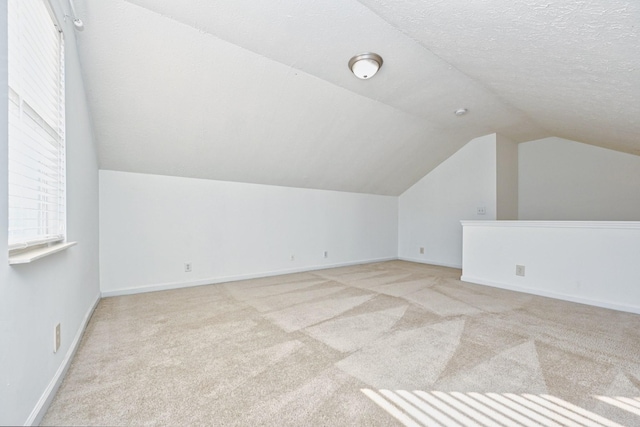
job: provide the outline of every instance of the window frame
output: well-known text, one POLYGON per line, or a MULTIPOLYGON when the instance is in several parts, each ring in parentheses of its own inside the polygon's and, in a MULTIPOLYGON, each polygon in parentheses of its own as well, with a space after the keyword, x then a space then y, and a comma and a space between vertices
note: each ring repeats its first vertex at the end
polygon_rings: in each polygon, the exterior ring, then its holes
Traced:
MULTIPOLYGON (((9 80, 7 103, 9 104, 8 119, 9 126, 8 149, 8 241, 9 264, 29 262, 71 246, 76 243, 67 243, 66 126, 66 80, 65 75, 66 61, 64 32, 50 0, 39 0, 45 8, 48 16, 47 27, 37 27, 31 20, 30 27, 10 20, 17 17, 8 12, 8 26, 18 25, 13 35, 14 43, 8 46, 8 67, 11 74, 11 61, 17 63, 13 71, 16 75, 30 71, 35 75, 39 73, 37 66, 42 63, 33 41, 42 43, 51 42, 55 49, 44 52, 57 54, 57 62, 53 64, 54 55, 50 55, 48 65, 56 78, 45 87, 45 96, 52 96, 56 114, 53 123, 40 113, 30 103, 27 86, 28 79, 20 77, 9 80), (36 175, 43 175, 44 161, 52 159, 53 179, 35 180, 36 175), (36 225, 30 228, 24 225, 27 210, 36 211, 35 217, 29 220, 36 225), (31 189, 24 191, 16 190, 25 179, 33 180, 31 189), (24 165, 25 151, 37 154, 31 157, 33 167, 24 165), (49 135, 30 138, 26 137, 26 132, 36 133, 43 132, 49 135), (32 61, 33 69, 24 63, 30 62, 26 57, 30 54, 39 59, 32 61), (24 30, 37 28, 34 38, 27 40, 30 36, 24 30), (15 160, 12 167, 11 151, 24 163, 15 160), (25 193, 39 197, 28 202, 25 193), (25 230, 35 230, 37 234, 30 237, 25 230), (56 31, 57 40, 46 33, 56 31), (53 155, 44 154, 45 146, 53 155), (30 202, 38 207, 26 207, 30 202), (11 232, 16 223, 21 225, 11 232), (21 234, 15 239, 16 229, 21 234), (21 174, 28 178, 15 178, 21 174), (53 205, 55 209, 48 209, 47 205, 53 205), (12 55, 11 49, 20 52, 12 55), (49 220, 51 214, 56 218, 49 220), (17 110, 18 116, 12 116, 17 110)), ((26 0, 9 0, 14 8, 27 7, 20 4, 26 0)), ((30 19, 32 15, 22 12, 18 17, 30 19)), ((33 98, 38 105, 39 99, 33 98)))

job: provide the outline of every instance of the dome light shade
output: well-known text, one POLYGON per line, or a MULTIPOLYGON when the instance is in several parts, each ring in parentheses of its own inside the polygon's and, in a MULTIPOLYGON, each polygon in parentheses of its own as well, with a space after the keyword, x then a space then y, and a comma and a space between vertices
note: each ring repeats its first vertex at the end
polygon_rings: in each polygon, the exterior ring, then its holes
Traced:
POLYGON ((383 61, 379 54, 371 53, 362 53, 351 58, 349 62, 349 67, 355 76, 360 79, 368 79, 374 76, 382 65, 383 61))

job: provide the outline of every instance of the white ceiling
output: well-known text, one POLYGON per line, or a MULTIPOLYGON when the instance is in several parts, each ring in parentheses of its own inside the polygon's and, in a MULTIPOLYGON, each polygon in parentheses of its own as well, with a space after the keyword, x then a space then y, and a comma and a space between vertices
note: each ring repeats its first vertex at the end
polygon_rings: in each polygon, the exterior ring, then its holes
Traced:
POLYGON ((554 135, 640 155, 640 1, 482 0, 324 0, 320 1, 274 0, 265 3, 252 0, 75 0, 86 29, 78 35, 82 65, 99 147, 100 165, 103 169, 382 194, 398 195, 474 137, 496 132, 519 142, 554 135), (385 63, 376 77, 361 82, 346 67, 351 55, 371 50, 383 56, 385 63), (470 112, 461 118, 452 113, 463 106, 470 112))

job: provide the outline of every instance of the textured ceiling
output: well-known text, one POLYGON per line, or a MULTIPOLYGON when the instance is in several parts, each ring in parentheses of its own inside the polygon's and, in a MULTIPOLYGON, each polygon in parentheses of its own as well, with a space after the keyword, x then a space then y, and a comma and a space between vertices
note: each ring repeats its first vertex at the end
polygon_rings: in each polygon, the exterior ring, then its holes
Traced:
POLYGON ((393 195, 398 195, 475 136, 498 132, 518 142, 553 135, 640 154, 640 89, 638 23, 640 19, 638 5, 616 0, 571 2, 488 0, 482 2, 395 0, 254 1, 170 0, 75 0, 86 30, 78 34, 82 66, 98 142, 101 168, 137 172, 393 195), (365 51, 379 52, 385 62, 378 75, 367 81, 357 80, 346 67, 350 56, 365 51), (467 116, 457 117, 452 112, 461 106, 469 109, 467 116))

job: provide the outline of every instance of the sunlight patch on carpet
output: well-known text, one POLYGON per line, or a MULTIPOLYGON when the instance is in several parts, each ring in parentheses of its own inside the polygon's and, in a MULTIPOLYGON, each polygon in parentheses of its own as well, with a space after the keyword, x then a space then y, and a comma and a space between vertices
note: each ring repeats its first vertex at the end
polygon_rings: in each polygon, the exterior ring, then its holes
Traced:
MULTIPOLYGON (((545 394, 537 395, 531 394, 458 392, 390 390, 384 389, 375 390, 369 389, 361 389, 362 393, 403 425, 408 427, 423 426, 460 427, 520 427, 524 426, 531 427, 545 426, 552 427, 624 427, 618 423, 554 396, 545 394)), ((595 396, 597 399, 640 416, 640 398, 595 396)))

